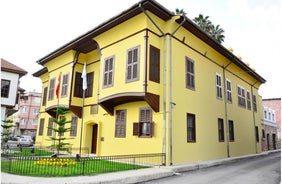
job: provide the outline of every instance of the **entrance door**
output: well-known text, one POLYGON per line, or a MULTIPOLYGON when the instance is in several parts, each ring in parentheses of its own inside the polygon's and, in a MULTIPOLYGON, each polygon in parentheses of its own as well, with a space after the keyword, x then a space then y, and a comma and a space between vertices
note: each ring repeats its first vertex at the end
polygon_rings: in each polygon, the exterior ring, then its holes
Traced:
POLYGON ((272 134, 273 145, 273 149, 276 149, 276 134, 272 134))
POLYGON ((96 124, 93 125, 92 134, 92 144, 91 153, 97 154, 96 153, 97 140, 98 126, 97 124, 96 124))
POLYGON ((269 139, 269 134, 267 134, 267 150, 270 150, 269 139))

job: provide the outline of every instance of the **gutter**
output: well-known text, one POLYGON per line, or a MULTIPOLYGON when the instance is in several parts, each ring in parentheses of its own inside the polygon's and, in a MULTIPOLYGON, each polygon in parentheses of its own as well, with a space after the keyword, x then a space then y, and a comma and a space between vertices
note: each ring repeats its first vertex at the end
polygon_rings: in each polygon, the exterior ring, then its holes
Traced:
MULTIPOLYGON (((154 25, 161 33, 164 38, 164 60, 163 75, 164 79, 163 86, 163 121, 163 138, 162 153, 165 153, 166 156, 166 135, 167 137, 166 132, 166 122, 167 124, 166 116, 166 87, 167 89, 166 80, 166 41, 166 35, 156 23, 149 15, 144 9, 141 4, 142 3, 139 3, 139 7, 141 10, 146 16, 154 25)), ((163 156, 162 165, 166 165, 166 158, 164 157, 163 156)))

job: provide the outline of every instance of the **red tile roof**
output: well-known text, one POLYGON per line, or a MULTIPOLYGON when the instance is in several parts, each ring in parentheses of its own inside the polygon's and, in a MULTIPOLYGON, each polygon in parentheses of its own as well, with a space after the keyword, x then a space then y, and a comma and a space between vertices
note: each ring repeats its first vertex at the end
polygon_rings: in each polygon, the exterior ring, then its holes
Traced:
POLYGON ((21 77, 27 74, 28 72, 21 68, 9 62, 4 59, 1 58, 1 71, 11 72, 12 73, 16 73, 20 75, 20 77, 21 77))

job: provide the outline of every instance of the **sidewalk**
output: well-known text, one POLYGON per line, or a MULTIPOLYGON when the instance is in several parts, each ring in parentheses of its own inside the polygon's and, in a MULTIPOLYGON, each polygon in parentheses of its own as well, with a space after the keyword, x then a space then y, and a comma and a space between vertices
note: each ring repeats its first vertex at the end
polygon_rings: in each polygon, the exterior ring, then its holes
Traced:
POLYGON ((256 157, 263 156, 273 153, 279 152, 282 150, 275 150, 261 153, 237 157, 228 158, 192 163, 170 166, 162 166, 144 169, 126 171, 110 173, 102 174, 91 176, 60 177, 53 178, 41 177, 36 177, 22 176, 4 173, 1 172, 1 183, 4 184, 98 184, 121 183, 135 183, 148 181, 152 180, 171 176, 180 172, 188 171, 220 165, 238 161, 238 160, 252 158, 256 157))

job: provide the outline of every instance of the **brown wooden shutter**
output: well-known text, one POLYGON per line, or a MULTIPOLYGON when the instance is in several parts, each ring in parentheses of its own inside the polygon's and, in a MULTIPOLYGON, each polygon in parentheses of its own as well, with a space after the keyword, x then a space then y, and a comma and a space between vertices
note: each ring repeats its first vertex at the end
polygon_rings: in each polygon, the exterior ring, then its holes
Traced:
POLYGON ((133 125, 133 136, 139 136, 140 132, 139 134, 140 130, 140 127, 139 122, 134 122, 133 125))
POLYGON ((151 126, 150 129, 151 130, 150 135, 152 138, 154 135, 154 126, 155 126, 154 122, 151 122, 150 125, 151 126))
POLYGON ((159 49, 154 47, 155 46, 150 45, 150 58, 149 63, 150 61, 149 66, 149 80, 159 83, 160 81, 160 51, 159 49))

